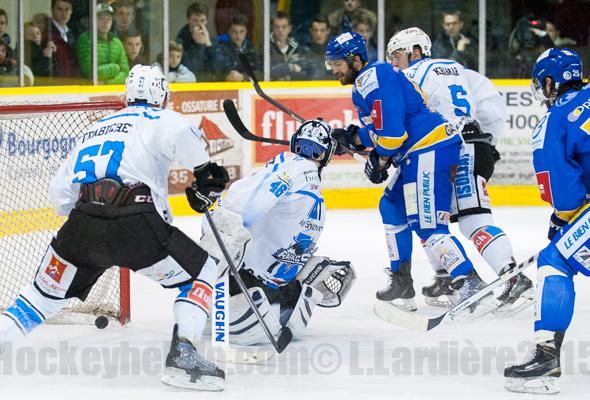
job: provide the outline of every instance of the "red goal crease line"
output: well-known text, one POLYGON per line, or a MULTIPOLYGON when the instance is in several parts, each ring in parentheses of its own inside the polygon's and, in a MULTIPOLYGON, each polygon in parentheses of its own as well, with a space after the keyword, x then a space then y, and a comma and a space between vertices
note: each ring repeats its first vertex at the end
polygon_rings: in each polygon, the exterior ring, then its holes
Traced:
POLYGON ((37 209, 24 210, 5 212, 0 212, 0 238, 8 236, 20 235, 43 231, 54 231, 60 228, 65 221, 65 217, 59 217, 52 208, 41 208, 37 209))

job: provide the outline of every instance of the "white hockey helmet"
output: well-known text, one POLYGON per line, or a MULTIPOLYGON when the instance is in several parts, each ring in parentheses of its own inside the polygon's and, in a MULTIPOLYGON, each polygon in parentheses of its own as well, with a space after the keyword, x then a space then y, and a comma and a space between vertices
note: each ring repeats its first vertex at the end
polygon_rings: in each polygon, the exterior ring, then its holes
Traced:
POLYGON ((306 121, 302 124, 293 135, 290 142, 290 151, 303 157, 320 162, 320 167, 323 167, 329 163, 333 155, 337 145, 336 141, 332 136, 332 128, 321 118, 306 121))
POLYGON ((387 55, 391 57, 395 51, 403 50, 407 53, 412 53, 414 46, 419 46, 424 56, 429 57, 431 56, 431 51, 432 45, 429 36, 422 30, 416 27, 412 27, 407 29, 402 30, 393 36, 389 41, 387 47, 387 55))
POLYGON ((162 107, 169 94, 169 87, 167 79, 158 65, 138 65, 133 67, 129 73, 126 82, 126 100, 128 104, 135 103, 144 103, 155 106, 162 107))

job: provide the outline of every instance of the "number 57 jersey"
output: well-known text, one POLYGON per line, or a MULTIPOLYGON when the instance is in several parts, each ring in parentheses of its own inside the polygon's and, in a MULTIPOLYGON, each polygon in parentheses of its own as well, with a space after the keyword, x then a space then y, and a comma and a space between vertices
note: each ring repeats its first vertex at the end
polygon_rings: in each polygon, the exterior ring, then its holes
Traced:
POLYGON ((81 184, 92 183, 101 178, 113 178, 127 185, 142 183, 149 186, 155 207, 165 221, 171 222, 172 218, 168 201, 168 176, 169 164, 174 161, 190 170, 209 161, 209 156, 204 147, 201 131, 180 114, 172 110, 156 108, 144 105, 133 105, 107 116, 96 122, 80 134, 74 149, 65 162, 58 170, 52 180, 50 188, 50 199, 59 215, 67 215, 77 202, 81 184))

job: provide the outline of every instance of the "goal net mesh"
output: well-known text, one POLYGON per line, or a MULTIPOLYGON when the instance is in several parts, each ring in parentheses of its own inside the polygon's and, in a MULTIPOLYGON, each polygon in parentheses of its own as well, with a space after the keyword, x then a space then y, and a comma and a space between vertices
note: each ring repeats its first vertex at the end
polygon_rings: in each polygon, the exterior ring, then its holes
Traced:
MULTIPOLYGON (((0 107, 0 312, 13 303, 21 288, 33 281, 37 268, 46 268, 40 264, 50 241, 65 219, 56 215, 49 199, 49 188, 52 177, 74 148, 78 137, 93 122, 121 107, 118 103, 97 103, 90 109, 78 110, 76 105, 63 105, 54 109, 46 105, 40 106, 38 110, 17 110, 13 107, 0 107)), ((118 267, 113 267, 104 274, 93 288, 85 303, 73 298, 59 316, 52 319, 53 323, 85 323, 93 321, 97 314, 121 319, 121 301, 120 272, 118 267)))

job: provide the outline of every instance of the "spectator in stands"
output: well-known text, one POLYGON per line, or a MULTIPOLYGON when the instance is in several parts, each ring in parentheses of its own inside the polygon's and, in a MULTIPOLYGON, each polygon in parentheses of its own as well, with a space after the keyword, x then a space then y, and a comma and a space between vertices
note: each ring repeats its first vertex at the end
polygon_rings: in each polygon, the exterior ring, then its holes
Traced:
POLYGON ((75 39, 73 34, 68 26, 72 13, 72 4, 71 0, 52 0, 51 6, 52 18, 46 25, 45 35, 43 43, 52 42, 56 45, 55 55, 56 59, 56 76, 63 77, 79 77, 79 69, 76 54, 75 39))
MULTIPOLYGON (((120 84, 124 83, 129 72, 128 59, 123 44, 111 31, 114 11, 112 7, 105 3, 99 3, 96 8, 97 16, 97 29, 98 33, 97 48, 98 79, 101 84, 120 84)), ((86 32, 81 34, 76 44, 76 49, 83 78, 92 78, 92 56, 91 33, 86 32)))
POLYGON ((529 78, 533 67, 538 56, 545 50, 554 46, 554 45, 545 27, 545 21, 535 17, 533 14, 528 14, 517 21, 509 39, 509 50, 512 57, 512 77, 519 78, 529 78))
POLYGON ((305 44, 309 50, 308 57, 310 74, 309 78, 313 80, 333 80, 332 73, 325 68, 325 47, 330 36, 330 29, 327 17, 320 15, 311 20, 309 27, 309 36, 307 41, 305 44))
POLYGON ((294 39, 289 36, 292 29, 289 17, 283 12, 278 12, 276 17, 272 18, 272 32, 270 36, 271 46, 270 52, 271 62, 271 80, 304 80, 308 79, 308 70, 310 67, 310 63, 306 61, 307 55, 307 50, 294 39))
POLYGON ((367 45, 366 44, 368 58, 368 62, 371 63, 377 60, 378 56, 378 52, 376 47, 372 41, 372 37, 374 33, 375 27, 371 25, 371 20, 364 15, 360 15, 352 20, 352 27, 353 31, 358 33, 362 35, 366 41, 367 45))
POLYGON ((146 64, 146 60, 143 51, 143 44, 142 37, 138 31, 137 33, 128 35, 123 38, 123 42, 125 50, 128 59, 129 69, 138 64, 146 64))
POLYGON ((186 13, 187 23, 179 32, 175 41, 183 45, 184 53, 182 63, 186 66, 198 77, 199 81, 205 81, 212 80, 214 71, 213 66, 217 44, 215 40, 211 38, 207 27, 208 19, 208 8, 201 3, 195 2, 188 7, 186 13))
POLYGON ((16 69, 14 63, 11 62, 8 57, 8 45, 2 40, 0 40, 0 75, 5 76, 16 75, 16 69))
POLYGON ((183 54, 183 46, 175 41, 170 41, 169 46, 169 71, 167 75, 167 79, 171 82, 184 83, 196 82, 196 78, 194 74, 185 66, 181 62, 183 54))
POLYGON ((462 33, 464 23, 462 19, 462 13, 459 11, 454 11, 450 12, 443 12, 442 17, 442 24, 443 30, 435 40, 432 47, 432 56, 435 58, 442 58, 454 60, 462 64, 466 67, 473 69, 477 68, 477 50, 476 41, 462 33))
POLYGON ((377 23, 377 19, 375 13, 367 9, 362 7, 362 0, 343 0, 343 8, 331 13, 328 17, 329 25, 331 26, 333 36, 344 32, 348 32, 352 30, 352 21, 361 17, 367 18, 369 21, 369 25, 375 27, 377 23))
POLYGON ((113 30, 114 34, 122 40, 124 37, 137 34, 138 30, 135 23, 135 11, 134 6, 132 2, 127 0, 123 0, 115 4, 115 13, 113 26, 113 30))
POLYGON ((14 50, 10 47, 11 41, 11 36, 7 33, 8 21, 8 17, 7 13, 4 9, 0 9, 0 40, 6 44, 7 52, 7 59, 13 60, 15 61, 10 61, 16 64, 14 54, 14 50))
POLYGON ((257 54, 252 44, 247 37, 248 29, 248 17, 242 14, 237 14, 232 17, 230 26, 228 30, 229 41, 218 44, 215 65, 219 72, 225 81, 238 82, 246 80, 245 74, 238 57, 239 53, 245 54, 252 68, 256 70, 257 64, 257 54))
POLYGON ((546 31, 553 43, 557 47, 568 47, 577 45, 576 41, 570 38, 566 37, 565 38, 560 36, 560 31, 557 27, 556 24, 550 21, 546 21, 545 26, 546 31))
POLYGON ((41 30, 33 21, 25 23, 24 27, 25 47, 24 45, 25 64, 29 66, 35 76, 40 76, 53 77, 56 69, 56 62, 55 53, 57 48, 52 41, 49 41, 43 46, 41 30))

